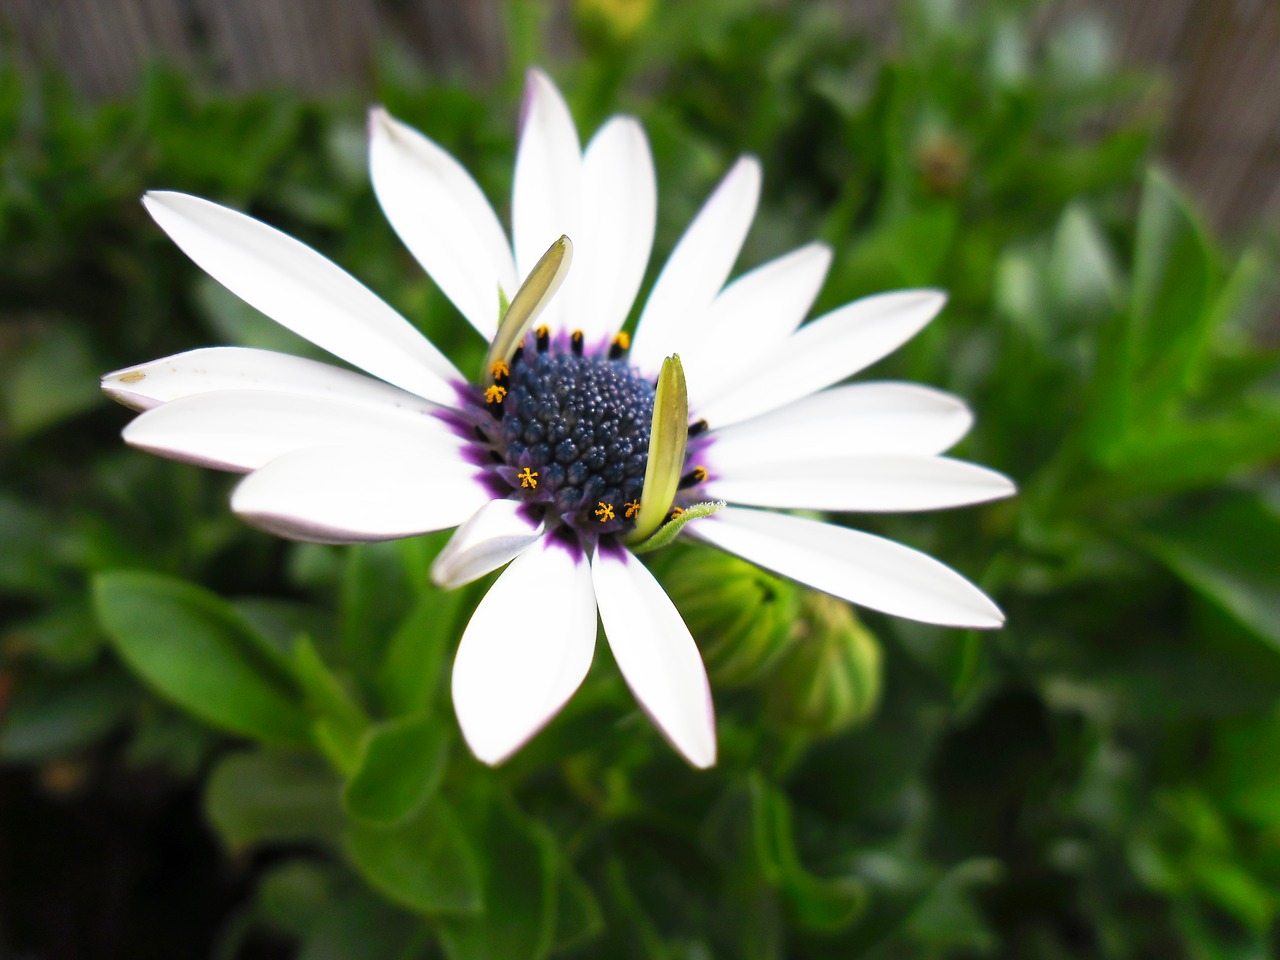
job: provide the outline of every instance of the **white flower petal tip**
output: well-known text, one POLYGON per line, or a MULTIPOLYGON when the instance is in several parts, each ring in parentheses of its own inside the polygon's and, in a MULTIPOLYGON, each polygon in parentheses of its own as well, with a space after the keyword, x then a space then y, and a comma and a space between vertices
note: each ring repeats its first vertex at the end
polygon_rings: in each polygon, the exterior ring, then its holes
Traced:
POLYGON ((246 522, 268 532, 291 539, 330 543, 353 543, 397 539, 458 526, 492 498, 470 463, 394 448, 335 446, 300 450, 280 456, 244 478, 232 493, 232 510, 246 522))
POLYGON ((675 247, 659 275, 642 312, 631 349, 630 361, 647 375, 655 375, 667 355, 700 336, 705 325, 709 307, 720 292, 737 259, 755 215, 762 182, 761 164, 754 156, 745 155, 738 160, 708 198, 675 247))
POLYGON ((101 384, 106 395, 134 409, 145 410, 185 397, 214 392, 252 390, 376 407, 391 412, 429 414, 440 409, 440 405, 359 373, 304 358, 271 351, 239 347, 213 347, 196 349, 105 375, 101 384))
POLYGON ((935 456, 842 456, 835 454, 819 459, 811 458, 759 465, 749 470, 739 470, 706 483, 705 494, 736 504, 791 509, 806 509, 848 512, 899 512, 937 510, 977 504, 1012 496, 1016 491, 1012 481, 1000 473, 974 464, 935 456))
POLYGON ((483 506, 457 530, 433 563, 431 569, 431 578, 436 585, 445 589, 452 589, 473 581, 512 560, 541 537, 544 529, 543 522, 530 519, 526 505, 514 500, 495 500, 483 506))
POLYGON ((597 550, 590 565, 601 620, 618 668, 639 703, 671 745, 695 768, 706 769, 716 764, 716 730, 711 692, 701 655, 686 625, 658 582, 637 558, 625 551, 597 550))
POLYGON ((440 403, 452 404, 456 397, 453 384, 465 379, 411 324, 348 273, 306 245, 256 219, 199 197, 168 191, 152 191, 142 197, 145 208, 160 227, 204 271, 251 306, 329 352, 409 392, 440 403))
POLYGON ((512 253, 498 217, 470 174, 445 150, 414 129, 396 119, 379 106, 370 111, 370 171, 374 190, 386 217, 408 249, 469 322, 486 338, 491 338, 498 324, 499 290, 509 299, 517 286, 512 253))
POLYGON ((596 631, 596 608, 589 565, 582 554, 574 555, 561 544, 543 538, 518 556, 497 579, 474 612, 460 642, 453 669, 451 686, 454 707, 464 739, 475 756, 485 764, 496 765, 506 760, 538 732, 558 713, 584 680, 593 659, 596 631), (537 616, 522 615, 536 609, 537 616))
POLYGON ((888 292, 865 297, 832 311, 803 326, 771 353, 707 403, 698 406, 698 414, 716 426, 727 426, 773 410, 824 389, 868 367, 907 342, 936 317, 946 303, 946 294, 939 290, 923 289, 888 292))
MULTIPOLYGON (((563 235, 578 239, 582 186, 582 153, 575 125, 563 97, 547 75, 536 69, 528 74, 522 125, 517 150, 513 187, 512 212, 512 233, 517 277, 525 278, 551 244, 563 235)), ((546 307, 544 322, 553 329, 564 329, 565 297, 557 297, 546 307)))
POLYGON ((769 570, 855 604, 905 619, 957 628, 992 629, 1001 627, 1006 619, 994 602, 966 578, 925 554, 884 538, 815 520, 757 510, 729 507, 689 527, 691 535, 769 570))

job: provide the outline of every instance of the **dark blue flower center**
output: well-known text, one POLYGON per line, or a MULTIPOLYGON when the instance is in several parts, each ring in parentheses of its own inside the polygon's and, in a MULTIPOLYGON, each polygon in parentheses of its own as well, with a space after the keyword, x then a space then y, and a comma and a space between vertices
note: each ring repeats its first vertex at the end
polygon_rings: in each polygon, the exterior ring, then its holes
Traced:
POLYGON ((614 359, 555 351, 541 339, 536 350, 519 349, 505 374, 499 369, 486 395, 489 420, 480 430, 489 443, 497 472, 510 487, 512 496, 543 506, 548 527, 565 524, 589 540, 631 529, 640 503, 646 468, 655 393, 654 385, 639 375, 624 357, 614 359))

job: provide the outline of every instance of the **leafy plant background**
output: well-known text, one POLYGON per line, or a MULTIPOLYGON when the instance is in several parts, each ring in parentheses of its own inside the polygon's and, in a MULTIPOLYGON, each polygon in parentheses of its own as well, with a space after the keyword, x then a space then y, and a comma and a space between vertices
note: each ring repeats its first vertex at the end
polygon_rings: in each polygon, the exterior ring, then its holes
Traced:
MULTIPOLYGON (((382 293, 468 370, 481 349, 385 226, 367 182, 361 97, 305 98, 279 90, 227 98, 157 67, 131 101, 87 105, 56 71, 0 67, 0 464, 0 954, 28 957, 583 958, 1256 958, 1280 955, 1280 488, 1280 395, 1270 302, 1274 244, 1224 247, 1153 158, 1164 117, 1160 81, 1115 66, 1098 23, 1072 20, 1041 36, 1034 5, 903 3, 897 41, 887 50, 847 33, 826 4, 578 4, 578 51, 550 61, 585 132, 617 109, 638 113, 651 135, 660 179, 658 251, 665 252, 737 152, 759 153, 766 169, 765 200, 741 263, 756 264, 817 235, 837 250, 818 311, 874 291, 932 284, 952 293, 943 317, 869 375, 923 381, 967 396, 980 418, 959 453, 1017 478, 1020 497, 989 507, 926 516, 849 518, 942 557, 999 598, 1010 624, 996 635, 946 631, 851 611, 708 551, 675 546, 652 561, 703 643, 717 697, 722 759, 710 774, 686 769, 639 714, 602 646, 589 680, 561 717, 508 765, 490 772, 460 744, 446 689, 454 643, 483 586, 442 594, 425 577, 441 536, 355 549, 290 545, 243 528, 225 507, 230 478, 130 452, 117 439, 127 415, 97 394, 101 372, 217 341, 313 352, 205 278, 149 223, 136 199, 145 188, 185 189, 248 211, 311 243, 382 293)), ((508 196, 520 70, 484 91, 426 74, 392 50, 378 66, 377 99, 460 156, 493 199, 508 196)), ((539 8, 513 3, 509 20, 520 62, 547 61, 539 8)))

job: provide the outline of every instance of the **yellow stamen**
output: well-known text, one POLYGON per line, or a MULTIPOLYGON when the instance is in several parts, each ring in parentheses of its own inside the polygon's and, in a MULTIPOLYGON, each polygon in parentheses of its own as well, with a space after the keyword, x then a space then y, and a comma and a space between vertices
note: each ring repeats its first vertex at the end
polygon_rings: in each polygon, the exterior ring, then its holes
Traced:
POLYGON ((531 471, 530 467, 526 467, 516 476, 521 482, 521 487, 537 489, 539 472, 531 471))
POLYGON ((692 472, 695 482, 700 484, 706 481, 708 473, 705 467, 697 465, 692 472))
POLYGON ((641 504, 639 500, 634 500, 625 504, 625 518, 629 519, 633 519, 639 512, 641 504))
POLYGON ((550 328, 546 325, 539 325, 534 331, 535 337, 541 339, 550 337, 550 328))
POLYGON ((491 375, 495 379, 509 376, 510 371, 507 362, 503 360, 499 360, 494 362, 490 370, 491 375))
POLYGON ((594 516, 598 517, 601 523, 605 523, 615 518, 614 506, 603 502, 598 502, 598 507, 594 512, 594 516))
POLYGON ((487 403, 493 403, 502 402, 507 392, 506 388, 495 384, 488 387, 484 393, 487 403))
POLYGON ((675 520, 685 513, 685 509, 678 506, 674 506, 669 514, 667 518, 668 521, 675 520))
POLYGON ((613 339, 612 344, 622 350, 628 350, 630 346, 630 338, 628 333, 624 332, 619 332, 613 339))
POLYGON ((571 340, 576 343, 581 343, 584 339, 584 332, 581 330, 574 330, 571 335, 571 340))

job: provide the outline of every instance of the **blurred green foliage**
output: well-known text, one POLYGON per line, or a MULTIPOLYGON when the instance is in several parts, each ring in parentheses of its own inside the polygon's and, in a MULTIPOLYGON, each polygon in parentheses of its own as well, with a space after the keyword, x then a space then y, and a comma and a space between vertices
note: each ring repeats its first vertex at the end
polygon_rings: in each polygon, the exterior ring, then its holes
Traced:
MULTIPOLYGON (((837 251, 818 311, 875 291, 930 284, 952 293, 945 315, 872 375, 923 381, 969 397, 980 418, 960 453, 1017 478, 1018 499, 948 515, 856 518, 856 523, 930 551, 978 580, 1007 609, 1009 627, 989 636, 866 617, 864 623, 787 583, 681 544, 651 558, 705 645, 716 688, 722 760, 710 774, 687 770, 641 717, 602 646, 586 685, 549 729, 497 772, 480 766, 459 742, 446 690, 454 643, 484 584, 444 595, 425 576, 442 537, 354 548, 287 545, 241 527, 225 509, 229 478, 127 451, 115 436, 127 416, 98 397, 96 376, 127 364, 217 342, 314 352, 206 279, 148 222, 137 200, 144 188, 182 188, 246 210, 316 246, 386 297, 464 365, 482 350, 381 220, 364 171, 363 103, 352 97, 313 102, 278 90, 229 100, 156 68, 130 102, 88 106, 51 74, 0 68, 0 463, 0 762, 10 778, 37 777, 52 804, 86 787, 73 771, 143 770, 202 790, 204 815, 242 882, 211 955, 486 960, 554 956, 664 958, 1255 958, 1280 955, 1280 492, 1270 471, 1280 453, 1278 354, 1258 341, 1273 263, 1260 248, 1228 254, 1164 173, 1149 168, 1163 104, 1160 84, 1115 67, 1105 29, 1089 19, 1045 23, 1033 3, 918 0, 902 5, 887 47, 850 29, 837 4, 578 2, 583 52, 553 67, 585 131, 616 109, 637 112, 651 135, 662 187, 657 249, 664 253, 738 151, 756 151, 766 168, 765 201, 741 262, 750 266, 818 235, 837 251), (697 577, 721 584, 710 610, 697 577)), ((379 70, 377 98, 463 159, 493 199, 508 196, 519 73, 487 92, 438 80, 391 54, 379 70)), ((12 840, 0 864, 0 947, 39 952, 46 930, 24 910, 65 895, 58 881, 32 883, 12 840)), ((511 4, 512 47, 524 60, 542 60, 543 7, 511 4)), ((134 959, 175 955, 125 920, 114 949, 134 959)), ((30 850, 57 840, 27 825, 30 850)))

